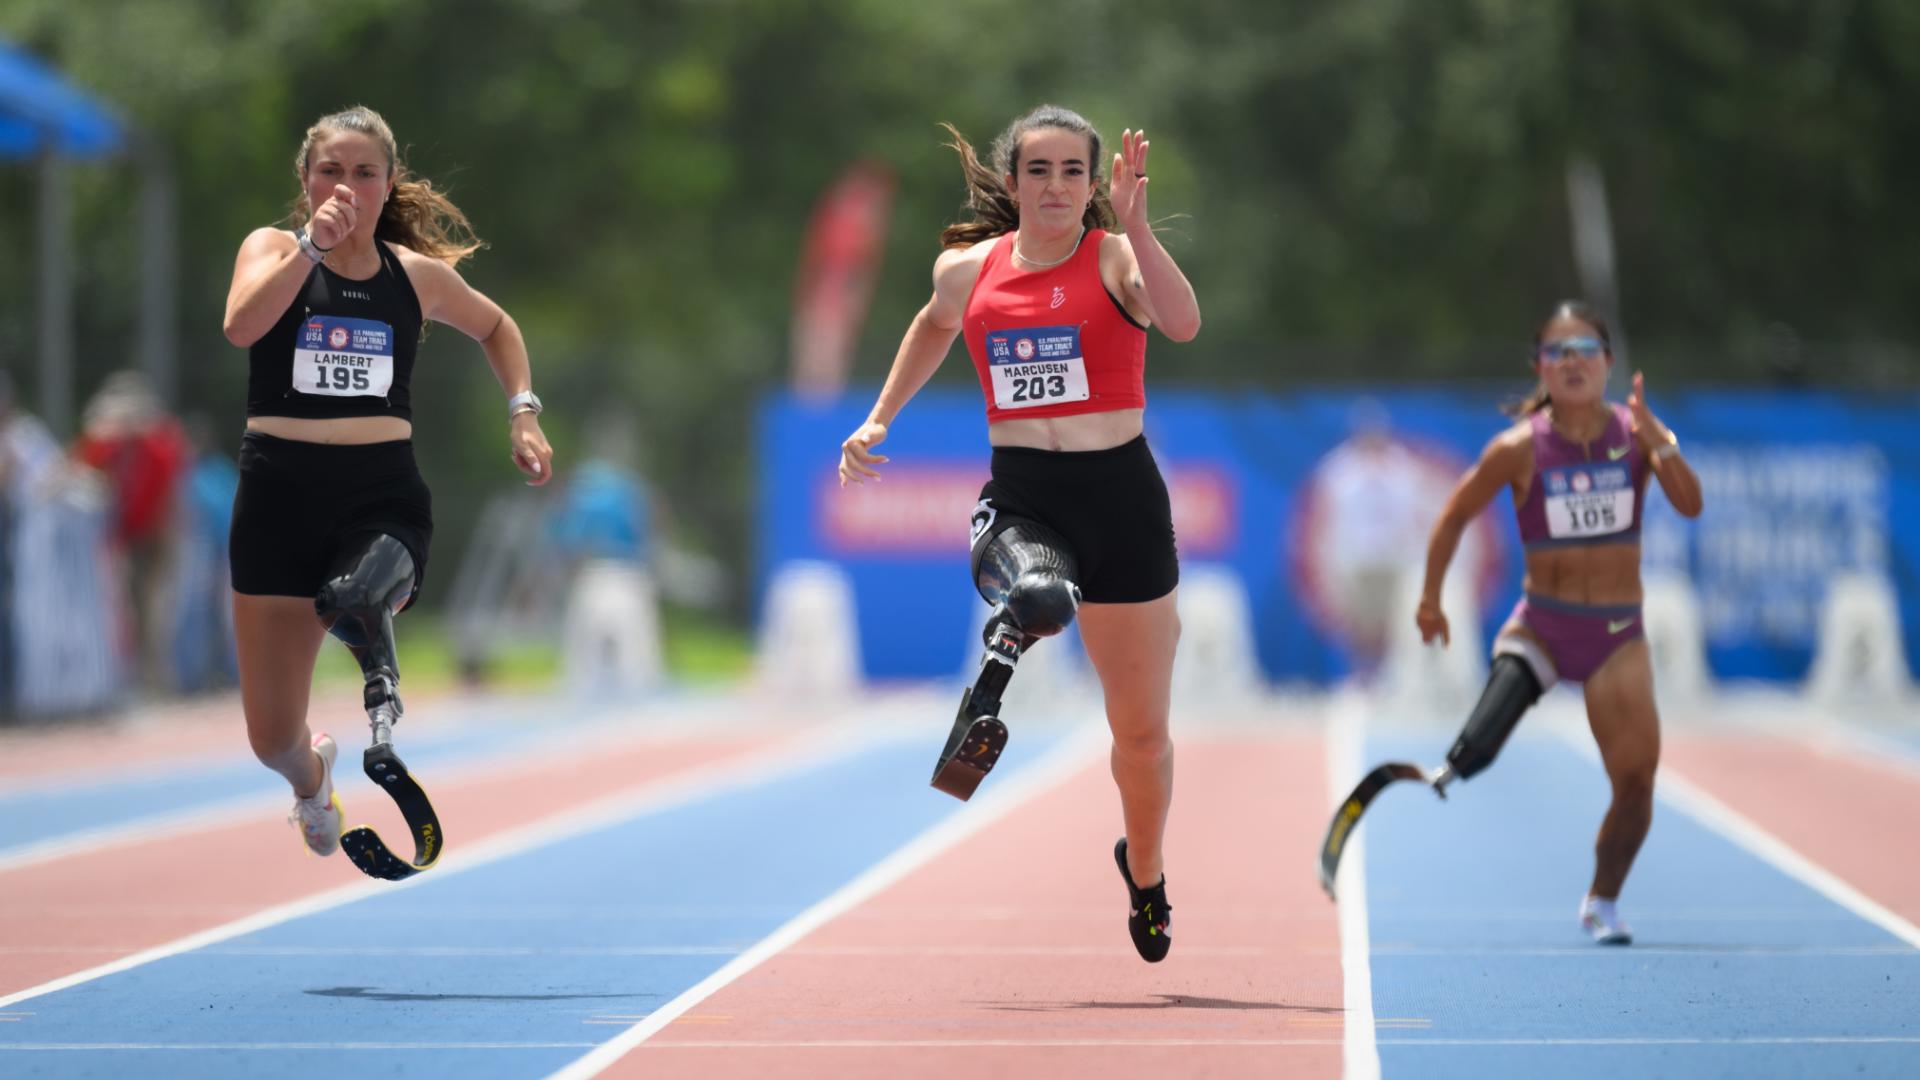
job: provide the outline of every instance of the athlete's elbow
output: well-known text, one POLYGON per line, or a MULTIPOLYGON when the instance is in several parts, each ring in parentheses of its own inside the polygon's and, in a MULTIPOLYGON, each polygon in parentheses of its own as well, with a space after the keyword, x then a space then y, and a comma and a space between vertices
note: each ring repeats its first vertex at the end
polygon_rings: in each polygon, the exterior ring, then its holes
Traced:
POLYGON ((223 321, 223 333, 227 340, 233 345, 240 348, 250 347, 260 336, 253 328, 245 325, 230 316, 223 321))
POLYGON ((1182 343, 1188 342, 1197 337, 1201 327, 1201 318, 1196 314, 1189 319, 1174 322, 1162 323, 1161 328, 1164 335, 1172 341, 1182 343))

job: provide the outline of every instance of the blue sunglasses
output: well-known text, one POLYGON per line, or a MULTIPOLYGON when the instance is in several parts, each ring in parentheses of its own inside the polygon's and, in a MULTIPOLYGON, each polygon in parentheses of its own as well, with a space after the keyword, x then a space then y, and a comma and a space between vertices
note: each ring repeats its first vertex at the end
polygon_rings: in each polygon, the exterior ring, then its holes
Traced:
POLYGON ((1607 345, 1597 337, 1581 336, 1540 343, 1536 351, 1537 358, 1546 363, 1556 363, 1575 356, 1584 359, 1598 358, 1606 353, 1607 345))

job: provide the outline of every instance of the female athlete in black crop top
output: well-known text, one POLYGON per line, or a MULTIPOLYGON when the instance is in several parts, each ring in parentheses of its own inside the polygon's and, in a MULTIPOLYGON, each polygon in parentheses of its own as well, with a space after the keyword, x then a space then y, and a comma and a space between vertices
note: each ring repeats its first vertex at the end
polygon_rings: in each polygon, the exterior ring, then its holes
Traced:
MULTIPOLYGON (((223 323, 228 340, 249 350, 247 420, 230 547, 242 702, 252 749, 262 762, 288 779, 297 798, 290 818, 312 851, 325 856, 341 845, 341 814, 330 776, 336 748, 329 735, 310 736, 306 716, 313 666, 326 631, 345 640, 363 669, 376 732, 400 715, 391 616, 412 601, 424 574, 432 528, 430 496, 411 455, 411 381, 414 354, 425 319, 445 323, 477 340, 507 395, 511 458, 533 485, 550 480, 552 452, 539 426, 526 346, 517 325, 496 303, 470 287, 453 267, 479 247, 459 209, 399 163, 395 139, 380 115, 360 106, 322 118, 308 130, 295 162, 304 190, 291 218, 299 228, 258 228, 241 244, 223 323)), ((414 862, 428 866, 439 852, 436 827, 414 862)))

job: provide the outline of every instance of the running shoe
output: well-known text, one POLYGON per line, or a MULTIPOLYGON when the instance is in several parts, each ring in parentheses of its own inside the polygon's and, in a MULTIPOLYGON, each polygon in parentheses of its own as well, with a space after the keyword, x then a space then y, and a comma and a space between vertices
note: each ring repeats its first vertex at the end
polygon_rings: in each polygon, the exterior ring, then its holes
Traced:
POLYGON ((1128 927, 1132 941, 1141 957, 1149 963, 1155 963, 1165 958, 1171 946, 1169 930, 1171 908, 1166 898, 1166 884, 1164 874, 1158 883, 1149 888, 1140 888, 1133 882, 1127 861, 1127 840, 1123 837, 1116 843, 1114 854, 1120 872, 1128 888, 1130 900, 1128 927))
POLYGON ((1587 896, 1581 905, 1580 914, 1580 926, 1590 935, 1595 943, 1603 945, 1628 945, 1632 943, 1632 931, 1616 911, 1616 900, 1587 896))
POLYGON ((329 856, 337 850, 343 827, 343 811, 332 781, 331 772, 337 753, 336 744, 326 732, 314 736, 312 749, 322 762, 322 780, 319 790, 310 798, 296 798, 293 808, 288 815, 288 821, 299 830, 308 849, 316 855, 329 856))

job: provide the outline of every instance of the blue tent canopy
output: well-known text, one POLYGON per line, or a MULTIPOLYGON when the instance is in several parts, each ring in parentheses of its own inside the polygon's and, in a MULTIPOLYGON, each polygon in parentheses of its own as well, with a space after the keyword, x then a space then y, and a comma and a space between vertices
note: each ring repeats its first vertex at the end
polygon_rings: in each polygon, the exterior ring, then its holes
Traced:
POLYGON ((0 158, 32 157, 48 149, 67 157, 89 158, 109 155, 119 150, 124 140, 123 127, 107 108, 69 83, 36 58, 0 40, 0 158))

